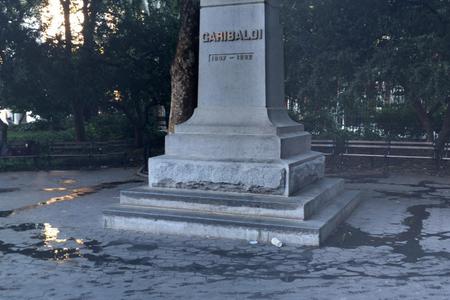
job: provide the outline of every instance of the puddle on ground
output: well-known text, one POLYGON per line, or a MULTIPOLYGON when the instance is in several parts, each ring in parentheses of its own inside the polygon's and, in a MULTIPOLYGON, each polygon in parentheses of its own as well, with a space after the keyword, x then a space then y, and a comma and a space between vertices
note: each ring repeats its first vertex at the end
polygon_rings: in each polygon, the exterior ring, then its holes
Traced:
POLYGON ((74 179, 63 179, 62 181, 61 179, 61 184, 66 185, 72 185, 78 182, 74 179))
MULTIPOLYGON (((103 183, 89 187, 80 188, 71 190, 71 192, 65 195, 53 197, 46 200, 38 203, 25 206, 12 210, 0 211, 0 218, 5 218, 17 213, 53 204, 67 201, 71 201, 84 196, 93 194, 106 189, 111 189, 121 185, 133 183, 140 183, 144 181, 140 180, 128 180, 126 181, 122 181, 103 183)), ((51 191, 59 191, 57 190, 48 190, 51 191)), ((48 189, 53 189, 52 187, 48 189)))
POLYGON ((421 258, 427 256, 447 256, 442 254, 436 253, 425 252, 421 246, 420 242, 424 236, 422 233, 424 221, 430 217, 430 213, 426 209, 437 208, 450 208, 450 202, 445 200, 442 204, 427 204, 411 206, 406 210, 412 215, 401 222, 409 228, 405 231, 397 235, 381 236, 374 236, 360 230, 346 223, 343 224, 339 227, 338 232, 329 238, 325 246, 337 247, 346 249, 357 248, 363 246, 371 246, 375 247, 384 246, 389 246, 393 248, 393 252, 404 255, 403 261, 408 262, 415 263, 421 258))
POLYGON ((148 257, 130 259, 126 259, 118 256, 109 255, 104 253, 104 249, 109 247, 126 244, 131 251, 139 251, 144 249, 150 251, 158 249, 157 244, 145 245, 133 245, 127 242, 121 241, 114 242, 104 245, 100 242, 96 240, 87 240, 79 238, 60 238, 60 230, 47 223, 25 223, 16 225, 8 225, 0 228, 0 231, 10 230, 15 232, 28 233, 26 240, 32 242, 28 245, 17 245, 0 240, 0 253, 4 255, 11 254, 17 254, 41 260, 50 260, 60 262, 76 259, 85 259, 89 262, 93 262, 96 266, 109 263, 118 263, 126 265, 144 265, 151 266, 153 265, 148 257))
POLYGON ((66 188, 61 187, 57 187, 55 188, 44 188, 43 191, 48 192, 60 192, 65 191, 68 189, 66 188))
MULTIPOLYGON (((220 275, 218 281, 251 274, 252 278, 277 278, 285 282, 290 282, 300 279, 316 277, 329 279, 347 277, 373 276, 357 271, 349 271, 347 275, 339 274, 335 275, 323 274, 328 268, 335 268, 346 271, 344 266, 327 265, 312 263, 314 255, 314 248, 300 248, 288 247, 280 249, 245 246, 226 250, 215 247, 192 247, 198 252, 218 257, 217 263, 213 258, 208 258, 209 262, 200 260, 185 264, 176 260, 168 264, 158 264, 158 257, 136 257, 141 253, 146 253, 158 249, 158 244, 154 243, 142 244, 137 244, 125 241, 114 241, 104 244, 97 240, 71 238, 63 239, 59 237, 59 230, 48 224, 25 224, 2 226, 0 230, 11 230, 18 233, 28 231, 34 234, 31 238, 31 244, 24 247, 0 241, 0 253, 5 254, 19 254, 37 259, 59 261, 83 259, 97 266, 112 263, 121 264, 115 269, 129 268, 137 265, 157 268, 164 271, 199 273, 206 275, 220 275), (105 253, 106 248, 125 247, 130 259, 105 253), (294 266, 286 268, 287 262, 295 262, 294 266), (222 259, 229 263, 219 263, 222 259)), ((429 218, 430 214, 427 210, 433 208, 450 208, 450 199, 443 199, 441 203, 416 205, 409 207, 408 212, 412 215, 404 219, 403 223, 408 228, 405 232, 392 236, 373 236, 347 224, 343 224, 324 246, 325 252, 327 247, 337 247, 343 249, 353 249, 364 246, 391 246, 393 252, 404 256, 403 262, 415 263, 421 258, 427 256, 444 256, 450 259, 450 253, 443 253, 425 252, 419 243, 424 236, 422 232, 425 220, 429 218)), ((91 187, 86 190, 81 189, 72 191, 74 197, 80 197, 107 188, 112 188, 120 184, 130 183, 129 181, 103 184, 91 187)), ((437 188, 429 186, 430 182, 423 182, 413 186, 423 188, 414 195, 424 199, 427 194, 436 192, 437 188)), ((38 206, 51 204, 74 199, 65 198, 69 194, 54 202, 44 202, 38 206)), ((407 198, 412 196, 408 193, 397 195, 395 197, 407 198)), ((386 278, 392 278, 387 275, 382 275, 386 278)), ((415 272, 407 276, 415 276, 415 272)), ((179 251, 184 251, 180 246, 179 251)))
POLYGON ((8 193, 15 192, 20 190, 20 188, 0 188, 0 193, 8 193))

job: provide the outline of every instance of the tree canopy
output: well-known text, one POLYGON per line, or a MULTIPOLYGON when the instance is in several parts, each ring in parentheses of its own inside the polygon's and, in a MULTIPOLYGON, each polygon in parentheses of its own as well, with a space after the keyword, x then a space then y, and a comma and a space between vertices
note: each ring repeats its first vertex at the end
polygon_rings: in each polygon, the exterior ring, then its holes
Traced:
MULTIPOLYGON (((2 0, 0 4, 0 107, 8 107, 20 111, 31 111, 47 120, 56 128, 68 118, 73 118, 78 140, 84 139, 84 123, 99 114, 122 114, 132 126, 138 144, 142 144, 142 137, 152 124, 152 110, 155 105, 163 105, 168 109, 172 98, 172 107, 189 114, 195 104, 195 92, 196 61, 190 58, 197 53, 195 33, 198 29, 198 3, 184 0, 31 0, 2 0), (43 13, 50 3, 58 6, 58 10, 64 20, 56 34, 47 35, 51 20, 43 13), (71 18, 74 14, 79 17, 76 22, 71 18)), ((286 89, 287 101, 295 111, 294 115, 313 133, 324 135, 336 135, 344 129, 355 133, 390 138, 413 138, 426 137, 441 144, 448 140, 450 135, 450 0, 283 0, 282 20, 285 29, 286 89)), ((174 114, 173 119, 185 120, 185 116, 174 114)))
POLYGON ((0 24, 5 25, 0 27, 0 52, 2 58, 0 68, 0 107, 7 107, 20 111, 30 111, 51 122, 56 126, 70 115, 75 121, 79 141, 85 139, 84 122, 95 114, 115 112, 123 114, 135 128, 138 144, 142 144, 142 136, 152 116, 151 108, 158 104, 170 107, 170 79, 169 70, 175 48, 177 24, 177 12, 173 1, 159 1, 149 2, 147 6, 138 1, 59 0, 61 11, 65 18, 59 33, 50 37, 46 33, 50 20, 42 17, 43 9, 51 2, 45 1, 26 2, 22 1, 0 2, 0 24), (73 14, 82 14, 82 30, 78 32, 74 31, 75 24, 69 16, 73 14))
POLYGON ((448 139, 450 83, 450 0, 383 0, 379 1, 361 0, 348 0, 336 1, 330 0, 298 1, 293 0, 284 2, 287 70, 287 96, 300 107, 300 118, 307 122, 312 131, 333 131, 341 124, 328 112, 333 111, 335 116, 341 116, 347 126, 361 126, 368 130, 373 123, 387 135, 392 133, 412 136, 426 133, 429 139, 433 139, 434 132, 440 134, 439 140, 448 139), (366 118, 361 118, 360 113, 366 109, 366 118))

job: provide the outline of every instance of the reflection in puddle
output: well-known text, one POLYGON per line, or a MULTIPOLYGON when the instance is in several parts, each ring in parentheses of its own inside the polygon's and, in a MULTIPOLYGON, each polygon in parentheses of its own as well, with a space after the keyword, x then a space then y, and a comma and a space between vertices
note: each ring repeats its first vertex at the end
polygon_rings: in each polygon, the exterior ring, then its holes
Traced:
POLYGON ((43 234, 43 240, 46 246, 51 248, 52 246, 51 242, 52 243, 63 243, 67 241, 67 239, 58 239, 58 236, 60 232, 58 228, 52 227, 52 225, 48 223, 44 223, 44 226, 42 234, 43 234))
MULTIPOLYGON (((51 198, 38 204, 40 206, 46 205, 50 205, 59 202, 68 201, 76 199, 76 198, 95 193, 99 189, 91 188, 82 188, 78 189, 72 190, 72 193, 66 195, 54 197, 51 198)), ((31 207, 29 208, 34 208, 32 207, 31 207)))
POLYGON ((77 183, 77 181, 73 179, 65 179, 67 180, 63 180, 60 182, 64 185, 71 185, 77 183))
MULTIPOLYGON (((81 238, 60 238, 60 229, 53 226, 49 223, 25 223, 17 225, 8 225, 0 228, 0 231, 12 230, 16 239, 18 234, 35 234, 27 236, 26 240, 36 241, 26 246, 13 244, 0 240, 0 254, 18 254, 23 255, 37 259, 50 260, 61 262, 76 258, 84 258, 88 261, 100 264, 111 262, 119 262, 127 264, 134 264, 138 262, 130 261, 121 258, 104 254, 97 254, 103 252, 103 247, 101 243, 95 240, 85 240, 81 238)), ((36 204, 24 206, 14 210, 0 211, 0 218, 5 218, 20 212, 61 202, 69 201, 98 192, 104 189, 111 189, 124 184, 137 183, 141 183, 143 180, 129 180, 127 181, 122 181, 103 183, 94 186, 74 189, 65 195, 53 197, 36 204)), ((65 187, 43 189, 47 192, 57 192, 68 191, 65 187)), ((66 180, 61 183, 68 185, 77 182, 74 180, 66 180)), ((7 190, 12 192, 13 190, 7 190)))
POLYGON ((75 238, 64 239, 58 238, 60 230, 48 223, 43 223, 44 227, 42 231, 42 240, 45 247, 53 249, 54 257, 55 260, 62 261, 68 260, 75 257, 82 257, 82 254, 80 252, 80 247, 84 245, 83 239, 79 239, 75 238), (69 247, 69 243, 76 247, 69 247))
MULTIPOLYGON (((120 241, 103 244, 96 240, 87 240, 79 238, 60 238, 61 233, 60 229, 48 223, 25 223, 17 225, 11 225, 0 227, 0 231, 13 231, 14 240, 17 239, 18 233, 25 234, 21 240, 29 241, 28 244, 14 244, 0 240, 0 255, 17 254, 41 260, 50 260, 61 263, 76 259, 83 259, 96 265, 101 265, 107 263, 118 263, 128 265, 141 265, 154 266, 149 257, 128 259, 103 253, 104 248, 125 245, 129 245, 128 242, 120 241)), ((146 250, 151 251, 157 249, 157 244, 146 250)), ((1 234, 2 238, 9 236, 6 234, 1 234)))
POLYGON ((25 223, 23 224, 0 227, 0 230, 11 230, 15 232, 20 232, 24 233, 28 232, 32 233, 37 231, 38 234, 34 235, 28 236, 32 240, 39 240, 39 242, 26 246, 20 245, 16 245, 0 241, 0 253, 7 254, 19 254, 39 259, 48 260, 54 260, 59 262, 63 262, 73 258, 81 257, 80 248, 83 244, 83 239, 63 239, 59 238, 60 230, 48 223, 39 224, 31 223, 25 223), (72 247, 71 247, 71 243, 80 247, 72 247))
MULTIPOLYGON (((133 183, 141 183, 143 180, 129 180, 127 181, 119 181, 115 182, 103 183, 90 187, 74 189, 68 194, 60 196, 50 198, 47 200, 34 204, 25 206, 12 210, 4 211, 0 211, 0 218, 4 218, 20 212, 41 207, 42 206, 52 205, 56 203, 74 200, 78 198, 98 192, 105 189, 111 189, 121 185, 133 183)), ((66 190, 66 188, 62 188, 62 189, 66 190)))
POLYGON ((66 188, 59 187, 57 188, 44 188, 43 191, 50 192, 66 191, 68 189, 66 188))

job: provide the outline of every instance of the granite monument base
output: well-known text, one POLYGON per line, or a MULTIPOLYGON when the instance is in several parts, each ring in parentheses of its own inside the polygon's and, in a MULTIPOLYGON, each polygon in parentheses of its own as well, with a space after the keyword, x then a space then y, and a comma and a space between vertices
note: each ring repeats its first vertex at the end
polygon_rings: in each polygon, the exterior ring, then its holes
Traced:
POLYGON ((287 159, 267 160, 237 160, 225 159, 221 160, 190 158, 166 155, 150 159, 149 166, 149 186, 156 188, 170 188, 204 190, 227 192, 238 192, 247 193, 281 195, 290 196, 299 190, 324 176, 324 157, 321 153, 311 152, 305 154, 294 156, 287 159))
POLYGON ((296 245, 320 246, 335 229, 352 211, 359 203, 360 195, 358 191, 345 190, 343 180, 323 178, 309 185, 291 197, 279 195, 268 195, 248 193, 224 192, 186 189, 143 187, 122 191, 119 205, 110 208, 104 212, 104 225, 107 228, 139 231, 155 234, 169 234, 189 236, 246 240, 255 240, 261 243, 268 243, 275 237, 287 244, 296 245))
POLYGON ((284 64, 283 36, 280 18, 281 0, 201 0, 199 41, 198 104, 192 117, 184 123, 176 126, 175 133, 166 136, 165 155, 149 159, 149 186, 122 192, 120 205, 105 211, 104 217, 105 227, 165 234, 175 234, 191 236, 256 240, 265 244, 275 237, 288 244, 319 246, 358 203, 358 192, 344 190, 343 181, 334 179, 324 179, 324 155, 311 151, 311 135, 304 130, 304 126, 293 121, 285 108, 284 64))

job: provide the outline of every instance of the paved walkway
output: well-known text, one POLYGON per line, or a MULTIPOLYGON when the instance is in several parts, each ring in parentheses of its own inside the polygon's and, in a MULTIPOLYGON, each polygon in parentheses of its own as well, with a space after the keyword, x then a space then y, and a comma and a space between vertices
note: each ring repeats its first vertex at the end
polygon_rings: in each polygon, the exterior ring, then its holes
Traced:
POLYGON ((144 184, 134 174, 135 170, 110 169, 97 171, 71 171, 30 173, 0 173, 0 299, 366 299, 448 299, 450 294, 450 178, 419 176, 367 176, 357 175, 347 178, 352 187, 367 191, 364 201, 352 216, 322 248, 306 248, 287 246, 280 249, 264 245, 252 245, 237 241, 190 239, 177 237, 155 236, 131 232, 104 230, 101 223, 101 210, 118 201, 118 190, 144 184))

